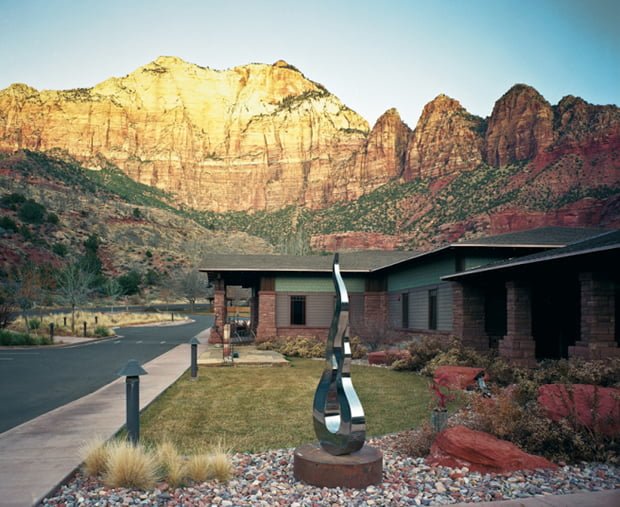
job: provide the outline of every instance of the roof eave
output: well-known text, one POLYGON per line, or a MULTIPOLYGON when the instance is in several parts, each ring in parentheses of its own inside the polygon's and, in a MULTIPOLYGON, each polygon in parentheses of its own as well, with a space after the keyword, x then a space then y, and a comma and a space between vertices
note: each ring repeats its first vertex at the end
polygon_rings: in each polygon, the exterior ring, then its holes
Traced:
POLYGON ((473 275, 517 267, 532 264, 541 263, 564 258, 572 257, 576 257, 593 253, 616 249, 620 248, 620 244, 616 244, 595 248, 589 249, 577 252, 567 252, 554 255, 541 259, 518 260, 501 266, 492 266, 476 268, 464 272, 447 275, 441 277, 441 280, 451 281, 473 275))

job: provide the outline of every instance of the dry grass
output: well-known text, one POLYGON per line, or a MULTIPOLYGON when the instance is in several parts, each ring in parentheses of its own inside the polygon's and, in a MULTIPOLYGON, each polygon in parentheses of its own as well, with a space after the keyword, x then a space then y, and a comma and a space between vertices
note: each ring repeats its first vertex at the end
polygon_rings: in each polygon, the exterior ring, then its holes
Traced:
POLYGON ((205 482, 211 478, 211 462, 209 454, 194 454, 187 459, 186 469, 187 477, 197 483, 205 482))
POLYGON ((209 477, 217 479, 220 482, 227 482, 232 477, 233 471, 232 463, 230 458, 229 451, 220 444, 212 448, 208 456, 209 472, 209 477))
MULTIPOLYGON (((170 437, 181 452, 189 454, 204 442, 212 441, 214 436, 224 439, 235 452, 244 451, 254 452, 263 450, 297 446, 315 439, 312 420, 312 404, 314 393, 324 365, 322 361, 294 359, 290 368, 201 368, 198 381, 190 381, 187 373, 144 411, 141 417, 141 433, 143 440, 154 444, 170 437)), ((431 400, 426 379, 413 372, 398 372, 387 369, 352 365, 353 383, 365 410, 368 436, 382 435, 412 428, 429 419, 431 400)))
MULTIPOLYGON (((78 311, 75 315, 75 319, 76 335, 83 336, 83 323, 87 322, 87 336, 93 335, 95 328, 99 326, 107 328, 122 327, 133 325, 164 322, 168 322, 172 320, 171 313, 148 313, 126 312, 118 311, 113 313, 105 312, 94 312, 78 311)), ((33 317, 29 320, 39 320, 41 323, 39 329, 39 334, 45 334, 49 332, 49 324, 54 322, 55 332, 55 336, 69 336, 71 333, 71 313, 52 313, 33 317), (66 317, 67 326, 63 325, 66 317)), ((17 331, 24 332, 25 326, 23 319, 17 319, 10 325, 10 329, 17 331)), ((174 322, 188 319, 188 318, 174 313, 174 322)))
POLYGON ((95 476, 102 475, 107 470, 108 451, 105 439, 101 437, 95 437, 88 441, 84 442, 80 449, 80 455, 84 463, 84 470, 89 475, 95 476))
POLYGON ((183 485, 187 475, 185 459, 179 454, 173 443, 166 439, 155 448, 155 455, 160 473, 161 477, 166 479, 171 486, 176 487, 183 485))
POLYGON ((157 461, 154 455, 146 450, 140 445, 134 446, 131 442, 124 440, 113 440, 106 445, 108 453, 107 467, 103 477, 104 483, 109 487, 122 487, 142 489, 147 489, 153 487, 158 477, 158 472, 157 461))

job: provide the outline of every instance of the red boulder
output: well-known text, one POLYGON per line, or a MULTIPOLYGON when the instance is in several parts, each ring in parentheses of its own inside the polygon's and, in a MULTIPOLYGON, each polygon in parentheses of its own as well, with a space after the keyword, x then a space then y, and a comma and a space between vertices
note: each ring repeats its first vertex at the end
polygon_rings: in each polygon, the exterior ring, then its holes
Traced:
POLYGON ((591 430, 610 436, 620 434, 620 389, 603 387, 585 384, 575 384, 568 386, 561 384, 547 384, 540 387, 538 393, 538 401, 548 417, 556 422, 566 417, 591 430))
MULTIPOLYGON (((469 387, 475 387, 477 383, 475 379, 478 374, 484 370, 481 368, 458 366, 439 366, 434 373, 434 383, 453 389, 465 389, 469 387)), ((485 373, 484 380, 486 381, 489 379, 485 373)))
POLYGON ((397 360, 404 359, 408 359, 410 355, 409 351, 405 350, 391 349, 393 350, 371 352, 367 354, 368 363, 371 365, 390 365, 397 360))
POLYGON ((428 464, 446 466, 453 468, 467 467, 472 471, 484 473, 506 473, 518 470, 531 470, 544 468, 557 469, 556 465, 542 457, 526 453, 510 442, 498 439, 490 434, 471 430, 463 426, 455 426, 438 434, 432 444, 430 453, 426 460, 428 464))

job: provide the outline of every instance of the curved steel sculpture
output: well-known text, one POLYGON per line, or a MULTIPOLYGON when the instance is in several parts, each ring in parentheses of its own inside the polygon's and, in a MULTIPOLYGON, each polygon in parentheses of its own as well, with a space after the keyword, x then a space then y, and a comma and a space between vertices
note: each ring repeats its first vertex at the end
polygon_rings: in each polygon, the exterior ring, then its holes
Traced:
POLYGON ((333 279, 337 294, 336 305, 326 346, 326 365, 315 393, 313 407, 313 416, 315 432, 322 448, 333 455, 345 455, 359 450, 363 447, 365 439, 365 417, 362 405, 353 386, 350 373, 351 353, 349 338, 349 303, 347 291, 340 273, 339 256, 335 254, 333 265, 333 279))

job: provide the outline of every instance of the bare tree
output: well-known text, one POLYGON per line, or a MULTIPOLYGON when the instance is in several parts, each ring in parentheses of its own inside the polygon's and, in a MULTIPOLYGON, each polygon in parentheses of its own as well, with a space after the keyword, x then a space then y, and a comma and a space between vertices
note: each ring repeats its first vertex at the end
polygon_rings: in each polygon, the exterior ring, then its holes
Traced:
POLYGON ((8 282, 0 282, 0 329, 7 327, 9 323, 13 320, 14 316, 17 312, 17 304, 15 298, 15 288, 11 286, 8 282))
POLYGON ((111 311, 113 314, 114 308, 114 304, 119 297, 123 294, 123 289, 117 280, 113 278, 108 278, 103 286, 104 293, 111 301, 111 311))
POLYGON ((189 268, 185 270, 178 272, 176 278, 176 284, 180 294, 190 303, 190 311, 193 312, 194 310, 196 299, 202 295, 206 295, 208 283, 208 278, 205 273, 200 272, 196 269, 189 268))
POLYGON ((77 263, 65 267, 59 274, 57 280, 57 292, 60 299, 64 304, 70 305, 71 309, 71 331, 75 335, 75 311, 77 306, 85 302, 92 290, 90 286, 93 280, 93 275, 82 270, 77 263))
POLYGON ((18 279, 16 283, 15 300, 21 311, 25 324, 25 333, 29 332, 28 310, 32 309, 42 297, 42 287, 40 275, 34 266, 27 265, 21 268, 18 275, 18 279))

